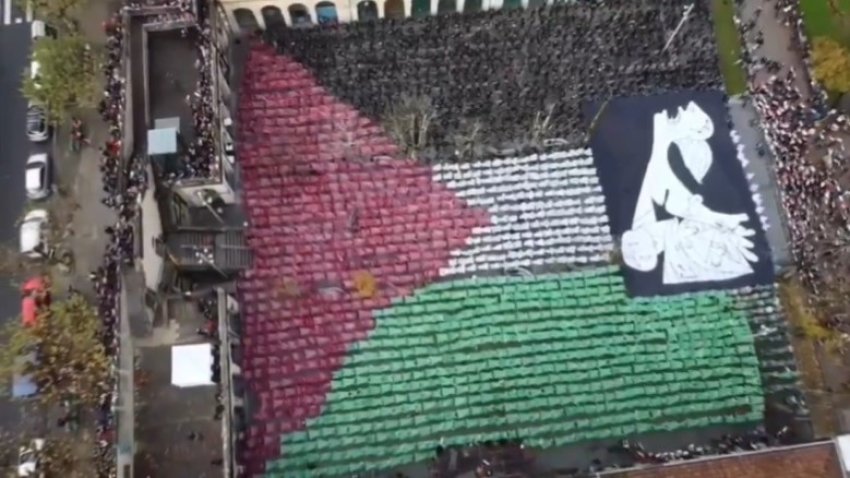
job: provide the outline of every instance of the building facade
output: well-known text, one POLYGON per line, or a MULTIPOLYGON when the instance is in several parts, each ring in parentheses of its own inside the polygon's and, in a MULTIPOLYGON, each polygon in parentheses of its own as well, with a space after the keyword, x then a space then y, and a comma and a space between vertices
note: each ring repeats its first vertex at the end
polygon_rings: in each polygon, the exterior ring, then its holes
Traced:
POLYGON ((508 8, 521 8, 543 6, 553 0, 335 0, 219 0, 223 15, 228 21, 233 32, 241 35, 261 30, 292 26, 303 26, 373 20, 379 18, 390 18, 421 17, 451 12, 470 12, 508 8))

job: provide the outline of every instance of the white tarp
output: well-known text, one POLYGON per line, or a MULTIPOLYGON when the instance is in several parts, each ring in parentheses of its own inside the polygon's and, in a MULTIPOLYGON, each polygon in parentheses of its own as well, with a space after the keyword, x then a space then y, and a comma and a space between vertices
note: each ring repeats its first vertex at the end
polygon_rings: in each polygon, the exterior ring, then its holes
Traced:
POLYGON ((207 385, 212 385, 212 371, 211 369, 213 361, 212 353, 210 344, 194 344, 190 345, 183 345, 173 346, 171 355, 172 363, 171 381, 173 385, 180 387, 187 387, 207 385))
POLYGON ((836 440, 840 457, 843 465, 846 472, 850 472, 850 435, 842 435, 838 436, 836 440))

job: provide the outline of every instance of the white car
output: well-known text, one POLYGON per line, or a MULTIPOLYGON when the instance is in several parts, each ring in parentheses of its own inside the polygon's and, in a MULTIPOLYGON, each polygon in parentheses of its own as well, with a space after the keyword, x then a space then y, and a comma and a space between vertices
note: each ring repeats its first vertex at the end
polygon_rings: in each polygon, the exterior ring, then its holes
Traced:
POLYGON ((29 446, 20 446, 17 471, 17 477, 36 478, 40 478, 44 477, 44 473, 39 470, 40 459, 39 454, 44 448, 45 440, 38 438, 33 440, 29 446))
POLYGON ((49 196, 51 192, 50 163, 49 157, 47 153, 37 153, 29 156, 26 164, 25 173, 25 188, 28 199, 35 200, 43 199, 49 196))
POLYGON ((32 259, 36 259, 44 257, 47 253, 48 247, 47 241, 45 236, 48 220, 48 212, 43 209, 35 209, 28 212, 25 216, 20 228, 20 253, 32 259))

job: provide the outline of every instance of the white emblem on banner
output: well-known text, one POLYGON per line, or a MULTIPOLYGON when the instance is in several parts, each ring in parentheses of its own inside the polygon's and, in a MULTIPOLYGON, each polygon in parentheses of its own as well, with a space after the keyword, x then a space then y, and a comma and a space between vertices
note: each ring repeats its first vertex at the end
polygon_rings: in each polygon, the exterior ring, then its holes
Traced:
POLYGON ((753 273, 752 263, 758 262, 758 257, 752 252, 754 231, 743 226, 749 219, 746 213, 728 214, 714 211, 705 205, 701 195, 690 190, 672 170, 668 156, 669 147, 674 144, 679 150, 685 166, 696 182, 701 185, 713 163, 713 153, 707 140, 714 134, 714 125, 711 118, 694 102, 680 108, 672 118, 664 111, 655 114, 653 120, 653 145, 632 221, 631 228, 624 233, 622 239, 622 252, 625 265, 643 272, 655 270, 663 252, 663 284, 670 284, 727 280, 753 273), (655 212, 656 205, 674 217, 669 219, 659 220, 655 212))

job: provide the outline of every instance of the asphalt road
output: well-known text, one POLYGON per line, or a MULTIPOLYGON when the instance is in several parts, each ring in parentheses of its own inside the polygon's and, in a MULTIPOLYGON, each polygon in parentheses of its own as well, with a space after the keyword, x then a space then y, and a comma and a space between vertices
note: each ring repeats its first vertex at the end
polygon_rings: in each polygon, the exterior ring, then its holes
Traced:
MULTIPOLYGON (((28 62, 30 46, 29 24, 0 25, 0 243, 16 248, 18 247, 18 235, 16 223, 26 204, 24 181, 25 162, 32 148, 26 136, 25 120, 27 103, 20 92, 22 74, 28 62)), ((17 285, 7 278, 0 275, 0 324, 10 320, 16 320, 20 313, 20 301, 17 285)), ((3 390, 0 394, 0 428, 14 427, 18 415, 17 406, 6 401, 9 390, 3 390)))
POLYGON ((2 0, 0 3, 0 28, 1 30, 3 25, 7 25, 19 23, 25 23, 26 18, 26 14, 19 9, 14 3, 13 0, 2 0))

